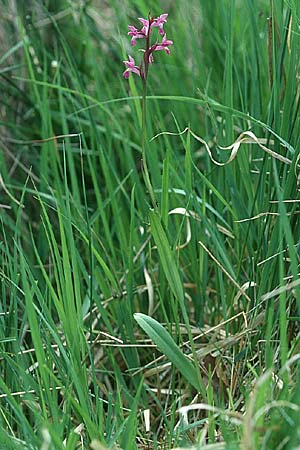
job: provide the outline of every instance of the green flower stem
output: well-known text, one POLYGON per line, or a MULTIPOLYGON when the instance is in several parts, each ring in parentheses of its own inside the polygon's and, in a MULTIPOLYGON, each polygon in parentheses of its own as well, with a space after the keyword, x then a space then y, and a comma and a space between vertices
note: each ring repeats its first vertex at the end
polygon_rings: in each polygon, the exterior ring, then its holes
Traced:
POLYGON ((147 87, 147 83, 146 79, 143 79, 143 83, 142 106, 142 162, 143 174, 146 187, 148 189, 151 199, 152 204, 155 209, 157 208, 155 197, 153 189, 151 182, 147 163, 146 150, 146 105, 147 87))

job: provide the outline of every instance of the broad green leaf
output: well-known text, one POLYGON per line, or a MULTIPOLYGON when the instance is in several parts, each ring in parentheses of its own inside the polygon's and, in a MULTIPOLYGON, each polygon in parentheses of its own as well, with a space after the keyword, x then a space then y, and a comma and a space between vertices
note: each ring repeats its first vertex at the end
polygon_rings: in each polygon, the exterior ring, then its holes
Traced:
POLYGON ((192 386, 198 390, 200 389, 198 377, 196 369, 192 362, 184 355, 171 336, 161 324, 154 319, 141 313, 137 313, 133 316, 140 326, 150 338, 155 343, 159 349, 174 365, 178 369, 182 375, 192 386))

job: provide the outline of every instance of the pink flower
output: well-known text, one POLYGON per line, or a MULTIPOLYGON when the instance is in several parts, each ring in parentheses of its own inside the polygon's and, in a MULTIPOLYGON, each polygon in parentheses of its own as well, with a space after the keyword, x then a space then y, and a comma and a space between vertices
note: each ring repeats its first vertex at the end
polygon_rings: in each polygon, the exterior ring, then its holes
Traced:
POLYGON ((161 43, 157 43, 152 46, 150 50, 152 51, 150 52, 163 50, 167 53, 165 54, 170 54, 170 51, 169 46, 173 44, 173 41, 169 40, 167 40, 166 35, 165 33, 164 35, 161 43))
POLYGON ((159 27, 159 34, 164 35, 164 31, 163 27, 165 22, 166 24, 167 20, 168 14, 166 13, 161 15, 158 18, 154 19, 154 20, 151 26, 154 27, 159 27))
POLYGON ((137 30, 137 28, 131 25, 128 26, 128 27, 130 31, 128 33, 129 36, 132 36, 131 45, 134 46, 136 45, 136 39, 146 38, 146 35, 142 28, 142 30, 137 30))
POLYGON ((135 65, 135 60, 129 55, 128 54, 129 60, 127 61, 123 61, 126 67, 126 69, 123 73, 123 75, 127 80, 129 77, 131 72, 136 74, 139 76, 141 75, 139 67, 135 65))
MULTIPOLYGON (((141 32, 142 32, 145 34, 145 38, 147 36, 149 29, 149 20, 141 18, 138 19, 143 25, 141 32)), ((152 23, 150 28, 151 30, 152 25, 152 23)))

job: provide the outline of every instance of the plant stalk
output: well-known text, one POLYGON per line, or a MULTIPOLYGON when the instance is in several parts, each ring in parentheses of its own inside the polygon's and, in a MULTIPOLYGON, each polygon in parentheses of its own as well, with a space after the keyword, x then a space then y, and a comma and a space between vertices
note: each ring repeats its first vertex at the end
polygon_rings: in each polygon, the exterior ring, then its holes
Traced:
POLYGON ((153 189, 151 182, 147 163, 146 150, 146 141, 147 137, 146 128, 146 109, 147 87, 147 81, 145 77, 143 80, 142 107, 142 166, 144 179, 147 190, 148 189, 153 207, 156 210, 157 206, 153 189))

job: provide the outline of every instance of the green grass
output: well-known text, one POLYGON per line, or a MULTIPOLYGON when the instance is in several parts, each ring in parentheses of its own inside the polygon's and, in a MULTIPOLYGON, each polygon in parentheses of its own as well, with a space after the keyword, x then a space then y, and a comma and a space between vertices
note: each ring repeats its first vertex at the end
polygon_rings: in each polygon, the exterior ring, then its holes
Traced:
POLYGON ((299 76, 300 66, 300 3, 295 0, 183 0, 163 1, 145 0, 37 1, 22 2, 3 0, 0 27, 1 146, 0 151, 0 450, 151 449, 296 450, 300 445, 300 369, 299 193, 300 105, 299 76), (157 205, 154 209, 142 174, 141 105, 142 86, 138 77, 122 78, 123 61, 128 53, 138 59, 138 46, 131 49, 126 27, 150 12, 156 16, 168 11, 167 36, 174 41, 170 57, 159 51, 149 74, 147 109, 147 163, 157 205), (246 130, 252 132, 226 165, 232 151, 220 148, 232 145, 246 130))

